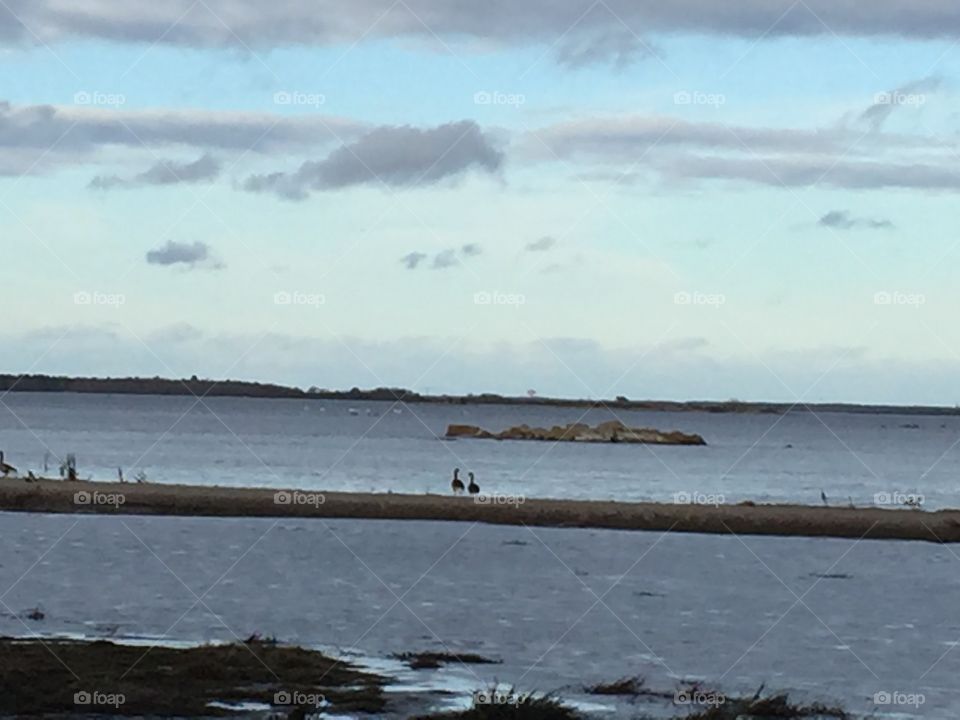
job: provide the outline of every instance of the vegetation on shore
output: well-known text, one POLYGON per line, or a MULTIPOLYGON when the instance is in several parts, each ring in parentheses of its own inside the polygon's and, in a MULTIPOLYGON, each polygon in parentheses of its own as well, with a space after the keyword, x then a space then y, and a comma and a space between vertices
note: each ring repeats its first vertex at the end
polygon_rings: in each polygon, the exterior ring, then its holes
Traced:
POLYGON ((796 403, 752 402, 733 399, 722 401, 690 401, 634 400, 621 396, 612 399, 554 398, 530 394, 523 396, 510 396, 493 393, 457 395, 432 395, 418 393, 408 389, 383 387, 371 389, 330 390, 314 386, 306 390, 277 384, 234 380, 201 379, 195 376, 188 379, 152 378, 95 378, 56 376, 37 374, 0 374, 0 392, 59 392, 121 394, 281 398, 450 404, 484 404, 569 407, 604 407, 612 409, 651 411, 693 411, 715 413, 764 413, 779 414, 804 411, 945 416, 960 415, 960 406, 901 406, 836 403, 796 403))

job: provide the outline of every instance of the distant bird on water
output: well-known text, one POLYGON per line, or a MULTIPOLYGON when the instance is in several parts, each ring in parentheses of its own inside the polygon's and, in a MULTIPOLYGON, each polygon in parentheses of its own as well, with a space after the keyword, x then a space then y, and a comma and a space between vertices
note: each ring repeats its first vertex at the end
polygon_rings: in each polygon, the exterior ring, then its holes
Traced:
POLYGON ((827 496, 825 494, 823 490, 820 492, 821 498, 825 506, 829 505, 827 496))
POLYGON ((4 452, 0 450, 0 473, 5 476, 6 476, 12 473, 16 475, 17 471, 15 467, 5 462, 4 457, 4 452))
POLYGON ((464 491, 464 484, 459 477, 459 468, 454 468, 453 478, 451 484, 452 491, 456 494, 462 494, 464 491))
POLYGON ((468 491, 471 495, 475 495, 480 492, 480 488, 476 483, 474 479, 474 472, 468 472, 469 482, 468 487, 468 491))

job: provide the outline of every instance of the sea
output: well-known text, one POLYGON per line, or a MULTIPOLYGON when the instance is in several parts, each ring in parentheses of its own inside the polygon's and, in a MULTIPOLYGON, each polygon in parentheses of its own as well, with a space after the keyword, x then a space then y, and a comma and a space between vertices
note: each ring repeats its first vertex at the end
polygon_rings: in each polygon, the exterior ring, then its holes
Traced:
MULTIPOLYGON (((497 682, 521 691, 552 692, 590 717, 672 717, 701 710, 697 700, 783 690, 802 703, 840 705, 859 718, 960 717, 960 613, 960 547, 919 542, 730 536, 502 526, 452 522, 60 515, 0 512, 0 634, 11 636, 82 637, 146 644, 230 642, 254 633, 325 650, 392 677, 391 692, 430 691, 437 710, 467 706, 472 692, 497 682), (412 671, 392 656, 417 651, 472 652, 500 661, 491 665, 449 665, 438 670, 412 671), (638 676, 657 694, 630 698, 589 694, 588 686, 638 676), (712 693, 662 698, 694 682, 712 693)), ((13 393, 0 397, 0 448, 21 472, 55 473, 60 458, 75 454, 80 475, 103 481, 143 473, 149 482, 376 492, 447 493, 453 468, 473 473, 485 492, 532 497, 727 503, 743 500, 824 505, 893 506, 919 498, 924 512, 960 505, 960 418, 885 414, 720 414, 484 405, 409 405, 374 402, 13 393), (448 423, 469 423, 495 431, 522 423, 542 426, 615 419, 633 426, 700 433, 703 448, 443 439, 448 423)))

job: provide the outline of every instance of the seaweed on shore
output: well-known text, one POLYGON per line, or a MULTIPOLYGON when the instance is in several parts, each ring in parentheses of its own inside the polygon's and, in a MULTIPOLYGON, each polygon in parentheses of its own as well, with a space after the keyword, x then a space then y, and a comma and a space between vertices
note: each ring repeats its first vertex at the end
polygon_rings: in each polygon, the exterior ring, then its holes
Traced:
POLYGON ((503 661, 488 658, 472 653, 457 653, 426 651, 424 652, 406 652, 394 654, 393 658, 407 663, 409 667, 416 670, 423 669, 436 669, 446 664, 458 663, 463 664, 499 664, 503 661))
POLYGON ((511 697, 523 697, 523 701, 509 702, 477 702, 478 695, 482 695, 488 699, 495 698, 497 694, 496 687, 475 695, 473 706, 469 710, 443 712, 427 715, 418 715, 408 720, 581 720, 582 716, 556 698, 550 695, 534 697, 528 695, 518 696, 512 688, 507 694, 511 697))
POLYGON ((695 714, 683 716, 685 720, 737 720, 741 718, 749 718, 753 720, 773 720, 828 717, 840 720, 848 720, 851 716, 840 708, 828 706, 818 703, 810 705, 795 705, 790 703, 788 694, 782 693, 763 698, 759 693, 749 698, 728 698, 721 704, 712 706, 695 714))
POLYGON ((340 713, 381 713, 387 703, 381 690, 385 680, 314 651, 260 640, 253 635, 246 642, 227 645, 207 645, 193 648, 143 647, 101 641, 91 642, 51 639, 27 641, 0 637, 0 716, 67 715, 71 717, 152 716, 202 717, 234 715, 229 706, 258 701, 292 712, 301 706, 308 711, 322 705, 340 713))

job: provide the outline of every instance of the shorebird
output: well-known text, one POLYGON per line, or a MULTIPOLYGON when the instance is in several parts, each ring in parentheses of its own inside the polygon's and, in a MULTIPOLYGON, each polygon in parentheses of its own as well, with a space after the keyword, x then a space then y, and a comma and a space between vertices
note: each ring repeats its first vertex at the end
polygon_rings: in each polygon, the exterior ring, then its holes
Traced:
POLYGON ((825 506, 829 504, 828 499, 823 490, 820 491, 821 498, 825 506))
POLYGON ((0 473, 6 476, 12 473, 16 475, 17 471, 15 467, 5 462, 4 457, 4 451, 0 451, 0 473))
POLYGON ((460 494, 464 492, 464 485, 462 481, 459 477, 459 468, 454 468, 453 478, 451 484, 452 491, 456 494, 460 494))
POLYGON ((480 490, 474 479, 474 472, 468 472, 469 482, 468 487, 468 491, 471 495, 475 495, 479 494, 480 490))

